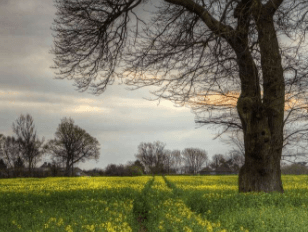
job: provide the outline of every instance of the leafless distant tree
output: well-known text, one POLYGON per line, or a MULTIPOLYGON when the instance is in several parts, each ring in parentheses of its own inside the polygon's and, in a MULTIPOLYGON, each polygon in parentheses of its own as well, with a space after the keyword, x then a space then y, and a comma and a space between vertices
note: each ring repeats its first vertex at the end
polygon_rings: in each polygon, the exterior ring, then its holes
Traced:
POLYGON ((20 116, 13 125, 13 130, 16 135, 18 140, 20 144, 20 150, 22 154, 24 160, 28 163, 28 167, 29 175, 32 175, 32 171, 35 166, 35 162, 36 163, 41 160, 40 159, 44 153, 43 145, 44 141, 44 137, 42 140, 39 140, 35 130, 35 127, 32 116, 28 114, 25 117, 22 113, 20 116))
POLYGON ((164 153, 164 164, 165 170, 167 174, 169 174, 171 173, 169 172, 174 170, 173 168, 175 165, 176 159, 175 155, 174 157, 175 152, 170 150, 165 150, 164 153))
POLYGON ((3 149, 4 143, 6 139, 6 137, 2 134, 0 134, 0 157, 2 157, 4 153, 3 149))
POLYGON ((212 156, 212 161, 209 166, 214 169, 216 169, 224 163, 225 163, 226 160, 224 155, 220 154, 216 154, 212 156))
POLYGON ((105 172, 105 174, 109 176, 127 176, 129 175, 129 171, 128 168, 127 168, 123 165, 122 164, 118 165, 114 164, 110 164, 106 167, 105 172))
MULTIPOLYGON (((1 171, 1 170, 5 170, 7 167, 7 166, 2 158, 1 160, 0 158, 0 173, 1 171)), ((1 177, 1 172, 0 175, 1 177)))
POLYGON ((115 164, 108 164, 108 165, 105 170, 105 174, 111 176, 117 176, 118 174, 117 169, 117 165, 115 164))
POLYGON ((17 158, 19 154, 19 147, 14 137, 9 137, 11 136, 5 137, 3 136, 1 140, 1 158, 3 158, 7 167, 9 168, 13 168, 14 164, 14 161, 18 159, 17 158))
POLYGON ((18 160, 22 160, 21 145, 21 144, 17 139, 12 136, 6 136, 8 137, 3 136, 1 140, 1 147, 0 156, 3 160, 5 163, 7 167, 6 172, 7 170, 7 175, 10 176, 10 170, 14 170, 17 171, 15 167, 15 165, 18 160))
MULTIPOLYGON (((139 88, 154 85, 163 87, 153 93, 159 98, 168 99, 180 105, 190 105, 197 115, 197 121, 210 125, 218 125, 226 127, 224 131, 238 128, 243 131, 245 148, 245 163, 239 172, 239 192, 259 191, 270 192, 276 191, 283 192, 280 165, 283 143, 284 114, 286 98, 302 99, 306 102, 308 69, 306 41, 308 1, 276 0, 232 0, 228 1, 216 0, 119 0, 115 1, 77 0, 56 0, 57 15, 53 29, 56 32, 53 51, 56 57, 54 68, 58 69, 58 78, 74 79, 79 90, 84 91, 90 87, 95 94, 100 94, 113 82, 115 77, 124 78, 126 84, 139 88), (141 17, 137 7, 150 2, 159 4, 150 21, 141 17), (234 118, 215 114, 219 111, 224 113, 237 111, 241 123, 236 123, 234 118), (206 113, 206 118, 200 118, 200 110, 206 113), (103 74, 97 79, 98 73, 103 74)), ((303 108, 297 111, 301 115, 307 108, 303 108)))
POLYGON ((179 150, 173 150, 172 153, 172 157, 173 155, 174 162, 173 166, 176 171, 181 173, 182 175, 183 171, 183 158, 181 154, 181 151, 179 150))
POLYGON ((231 133, 233 134, 229 135, 227 139, 220 137, 221 141, 226 144, 230 146, 232 146, 232 150, 229 152, 233 153, 237 153, 245 157, 245 150, 244 139, 243 135, 242 130, 235 130, 231 132, 229 132, 226 134, 231 133))
POLYGON ((244 164, 245 162, 245 157, 239 152, 234 150, 232 150, 225 154, 224 157, 225 163, 227 168, 236 173, 238 173, 240 169, 244 164))
POLYGON ((133 161, 129 161, 126 165, 127 166, 125 166, 129 175, 132 176, 143 175, 145 172, 144 167, 140 161, 139 160, 135 160, 133 163, 133 161))
POLYGON ((187 148, 182 151, 182 153, 183 159, 186 167, 194 174, 198 174, 196 173, 201 170, 202 166, 208 159, 207 152, 204 150, 203 150, 196 148, 187 148))
POLYGON ((245 156, 244 156, 240 153, 232 151, 231 150, 227 156, 228 161, 229 159, 232 160, 232 163, 238 165, 240 167, 242 167, 244 165, 245 161, 245 156))
POLYGON ((286 175, 307 175, 308 173, 308 168, 306 166, 299 164, 293 163, 290 165, 286 165, 282 167, 282 173, 286 175))
POLYGON ((165 144, 159 141, 155 141, 157 142, 150 143, 146 143, 142 142, 138 147, 138 153, 135 155, 138 160, 146 167, 147 172, 152 172, 150 173, 155 174, 163 172, 165 157, 165 149, 164 151, 165 144))
POLYGON ((99 148, 100 144, 95 138, 89 135, 86 131, 75 125, 73 119, 69 118, 70 119, 64 118, 59 125, 55 134, 55 139, 49 140, 46 149, 51 152, 53 156, 60 158, 60 160, 65 160, 66 164, 66 175, 71 175, 70 171, 74 172, 73 171, 73 164, 77 163, 81 161, 84 162, 88 159, 93 159, 98 160, 99 156, 99 148))

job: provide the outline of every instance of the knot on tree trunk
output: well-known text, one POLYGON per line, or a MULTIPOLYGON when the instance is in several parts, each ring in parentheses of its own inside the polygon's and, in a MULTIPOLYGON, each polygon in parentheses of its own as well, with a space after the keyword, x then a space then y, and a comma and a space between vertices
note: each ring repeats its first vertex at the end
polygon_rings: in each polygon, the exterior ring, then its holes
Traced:
POLYGON ((240 97, 237 103, 237 107, 240 118, 243 126, 244 132, 244 136, 247 136, 247 142, 252 144, 251 149, 256 146, 261 146, 260 148, 267 144, 271 141, 271 134, 268 122, 268 118, 266 112, 265 114, 265 109, 264 105, 251 97, 240 97))
POLYGON ((255 97, 240 96, 237 105, 238 113, 243 126, 245 149, 245 163, 240 170, 239 177, 239 192, 261 191, 268 192, 276 191, 283 192, 280 176, 280 163, 275 161, 275 156, 278 156, 280 151, 276 151, 272 146, 271 141, 274 138, 270 128, 271 120, 265 105, 255 97))
POLYGON ((245 125, 247 125, 247 122, 250 121, 252 114, 252 109, 254 104, 253 100, 249 97, 244 97, 240 96, 237 103, 237 107, 239 115, 241 120, 244 121, 245 125))

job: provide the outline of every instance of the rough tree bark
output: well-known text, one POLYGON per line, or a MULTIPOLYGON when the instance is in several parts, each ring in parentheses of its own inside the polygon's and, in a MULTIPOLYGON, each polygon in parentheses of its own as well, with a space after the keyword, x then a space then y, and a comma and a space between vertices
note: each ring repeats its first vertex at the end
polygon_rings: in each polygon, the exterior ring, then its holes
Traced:
MULTIPOLYGON (((258 73, 253 60, 245 46, 242 52, 237 50, 237 55, 239 60, 241 84, 241 94, 238 100, 237 107, 240 118, 243 126, 245 149, 245 163, 240 170, 239 175, 239 192, 261 191, 266 192, 272 192, 274 191, 283 192, 281 177, 280 163, 283 144, 284 97, 285 93, 285 89, 283 72, 276 33, 273 20, 273 11, 269 10, 270 6, 255 6, 254 18, 256 22, 259 35, 259 43, 261 54, 261 63, 263 74, 264 86, 264 91, 263 102, 261 96, 258 73)), ((241 41, 243 45, 248 43, 241 41)), ((247 1, 247 4, 252 1, 247 1)))

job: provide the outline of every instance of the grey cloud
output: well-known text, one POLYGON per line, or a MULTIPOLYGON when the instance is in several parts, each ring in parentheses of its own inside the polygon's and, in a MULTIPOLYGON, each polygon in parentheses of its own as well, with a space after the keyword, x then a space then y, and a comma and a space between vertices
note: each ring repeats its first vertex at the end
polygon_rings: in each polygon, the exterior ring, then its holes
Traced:
MULTIPOLYGON (((197 147, 207 150, 211 156, 217 151, 224 152, 227 148, 218 143, 211 140, 213 136, 210 131, 203 128, 195 130, 194 116, 188 108, 174 108, 170 102, 164 101, 157 107, 157 101, 151 102, 141 98, 155 98, 149 92, 158 88, 153 87, 140 89, 135 91, 126 90, 128 86, 115 84, 107 87, 106 93, 96 97, 88 92, 79 93, 73 85, 74 81, 54 79, 55 73, 50 68, 53 64, 53 56, 49 52, 52 46, 52 33, 50 29, 56 10, 51 1, 34 0, 20 1, 0 0, 0 119, 0 133, 7 135, 13 135, 12 124, 21 114, 29 114, 33 116, 37 132, 40 138, 44 136, 46 140, 54 138, 54 134, 62 118, 67 117, 72 117, 76 124, 98 139, 101 145, 101 155, 98 165, 94 161, 79 164, 81 168, 105 167, 109 163, 125 163, 130 160, 134 160, 138 145, 142 142, 152 142, 159 140, 166 143, 168 149, 183 149, 187 147, 197 147)), ((142 17, 148 17, 148 13, 142 12, 142 17)))
POLYGON ((1 1, 0 2, 0 6, 2 7, 6 6, 9 2, 9 0, 3 0, 1 1))
POLYGON ((49 27, 51 26, 52 20, 56 11, 55 7, 50 7, 50 3, 48 1, 32 0, 28 0, 26 1, 4 1, 6 2, 1 1, 2 5, 0 9, 0 19, 1 25, 0 34, 8 34, 16 36, 22 36, 29 35, 33 37, 46 35, 50 33, 49 27), (46 27, 47 23, 50 26, 46 27))

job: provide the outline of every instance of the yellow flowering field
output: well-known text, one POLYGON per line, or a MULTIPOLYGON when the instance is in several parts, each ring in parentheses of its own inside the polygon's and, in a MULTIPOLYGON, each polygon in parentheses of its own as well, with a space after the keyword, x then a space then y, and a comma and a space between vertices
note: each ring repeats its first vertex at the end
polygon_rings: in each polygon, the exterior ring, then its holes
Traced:
POLYGON ((30 231, 66 231, 70 232, 83 231, 106 231, 111 232, 148 231, 209 232, 221 232, 242 231, 246 232, 283 231, 301 232, 308 231, 308 176, 282 176, 285 194, 275 193, 252 193, 238 194, 238 176, 144 176, 140 177, 61 177, 40 179, 32 178, 0 179, 0 232, 30 231))
POLYGON ((293 176, 282 176, 282 180, 285 192, 284 194, 276 193, 238 193, 238 176, 166 176, 167 183, 173 190, 176 195, 182 198, 185 203, 191 210, 201 214, 209 221, 219 223, 228 231, 254 231, 258 232, 269 231, 284 231, 301 232, 308 231, 308 180, 307 175, 293 176))
POLYGON ((0 180, 0 231, 8 232, 19 231, 66 231, 70 232, 75 231, 132 231, 136 225, 132 211, 135 197, 143 188, 146 182, 153 177, 101 177, 53 178, 37 179, 33 178, 5 179, 0 180))
POLYGON ((206 231, 211 232, 216 231, 222 232, 226 232, 226 230, 220 227, 220 223, 212 223, 193 212, 185 204, 181 198, 175 196, 172 190, 166 184, 164 180, 161 176, 156 176, 152 185, 150 189, 146 192, 147 197, 146 198, 149 204, 149 209, 147 221, 146 226, 148 229, 148 231, 173 231, 196 232, 201 232, 206 231))

